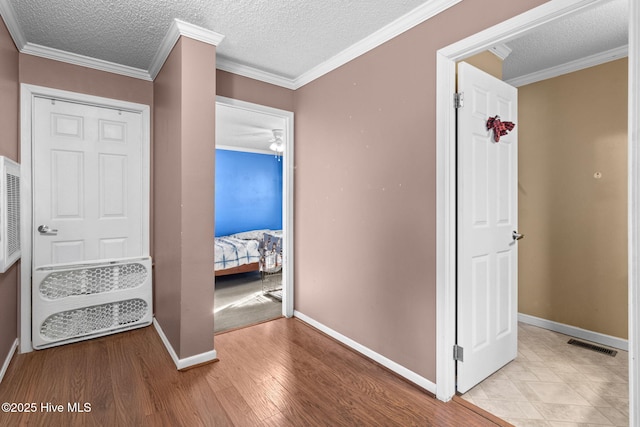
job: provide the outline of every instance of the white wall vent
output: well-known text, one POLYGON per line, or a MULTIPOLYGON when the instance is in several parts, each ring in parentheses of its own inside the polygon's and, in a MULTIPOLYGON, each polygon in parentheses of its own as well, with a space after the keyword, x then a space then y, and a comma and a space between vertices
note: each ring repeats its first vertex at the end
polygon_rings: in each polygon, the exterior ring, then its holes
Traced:
POLYGON ((0 272, 4 273, 21 257, 20 238, 20 165, 4 156, 0 156, 0 272))

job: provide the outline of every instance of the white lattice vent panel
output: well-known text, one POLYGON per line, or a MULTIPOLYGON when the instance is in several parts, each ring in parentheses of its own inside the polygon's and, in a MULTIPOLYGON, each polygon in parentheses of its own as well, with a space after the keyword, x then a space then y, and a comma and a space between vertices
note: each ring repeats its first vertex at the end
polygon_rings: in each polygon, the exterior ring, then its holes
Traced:
POLYGON ((0 272, 5 272, 21 257, 20 238, 20 165, 3 156, 0 156, 0 272))
POLYGON ((117 265, 60 272, 53 272, 45 277, 39 288, 40 294, 44 297, 50 299, 57 299, 77 295, 85 295, 102 293, 122 289, 132 289, 144 284, 149 273, 143 264, 137 263, 117 265))
POLYGON ((39 349, 95 337, 148 325, 152 320, 151 258, 146 257, 102 262, 89 262, 77 264, 45 266, 34 270, 33 283, 34 288, 33 301, 33 322, 32 339, 34 348, 39 349))
POLYGON ((139 321, 146 315, 149 308, 148 304, 142 299, 134 299, 71 310, 51 315, 45 320, 40 329, 40 333, 46 338, 52 340, 59 340, 86 335, 122 327, 139 321))

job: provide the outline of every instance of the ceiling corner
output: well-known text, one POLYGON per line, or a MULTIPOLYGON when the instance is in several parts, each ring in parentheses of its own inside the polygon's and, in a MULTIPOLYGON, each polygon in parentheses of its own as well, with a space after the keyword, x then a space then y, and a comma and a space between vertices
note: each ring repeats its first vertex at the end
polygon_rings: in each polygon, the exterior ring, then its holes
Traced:
POLYGON ((180 36, 184 36, 216 46, 221 43, 225 36, 216 32, 186 22, 176 18, 173 21, 161 43, 152 61, 148 71, 152 80, 154 80, 161 69, 180 36))
POLYGON ((18 23, 16 15, 14 10, 12 6, 9 2, 9 0, 0 0, 0 15, 4 21, 11 36, 18 50, 22 52, 22 50, 26 44, 26 39, 18 23))

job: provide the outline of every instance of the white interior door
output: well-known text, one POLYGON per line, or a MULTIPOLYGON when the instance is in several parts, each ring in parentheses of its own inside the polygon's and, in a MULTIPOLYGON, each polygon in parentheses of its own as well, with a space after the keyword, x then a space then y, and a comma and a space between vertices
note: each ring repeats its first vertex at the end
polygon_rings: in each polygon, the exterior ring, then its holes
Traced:
POLYGON ((517 231, 517 127, 495 143, 492 132, 486 128, 488 118, 498 115, 502 121, 517 122, 517 89, 465 63, 460 63, 458 69, 458 91, 463 93, 464 103, 458 110, 458 238, 457 343, 462 349, 462 361, 457 361, 457 391, 464 393, 517 356, 517 242, 513 234, 517 231))
POLYGON ((33 268, 84 261, 121 258, 145 255, 143 205, 144 201, 143 174, 148 171, 143 164, 143 126, 141 114, 89 105, 37 97, 34 104, 33 148, 33 268))

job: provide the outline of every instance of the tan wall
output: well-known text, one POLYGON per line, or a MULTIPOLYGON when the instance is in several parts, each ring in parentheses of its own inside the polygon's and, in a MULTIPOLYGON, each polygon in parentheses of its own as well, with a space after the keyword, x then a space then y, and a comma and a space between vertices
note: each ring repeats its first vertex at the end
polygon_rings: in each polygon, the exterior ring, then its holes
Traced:
POLYGON ((463 60, 463 61, 499 79, 502 79, 502 73, 503 61, 498 57, 494 54, 488 51, 485 51, 463 60))
POLYGON ((540 0, 519 1, 491 0, 479 2, 464 1, 298 90, 295 94, 296 132, 295 234, 295 308, 301 312, 435 383, 436 351, 436 151, 436 50, 545 2, 540 0))
POLYGON ((215 120, 215 47, 187 38, 181 37, 154 82, 155 94, 155 217, 154 227, 155 241, 155 284, 156 318, 179 357, 184 358, 213 350, 213 294, 214 288, 213 263, 215 120))
POLYGON ((519 88, 519 228, 526 236, 519 247, 519 312, 601 333, 627 339, 627 60, 623 59, 519 88), (595 173, 601 173, 601 179, 594 178, 595 173))
POLYGON ((214 276, 213 271, 214 249, 213 241, 214 231, 215 151, 215 101, 216 89, 215 66, 215 47, 189 38, 183 38, 182 105, 182 242, 183 249, 182 290, 181 340, 180 355, 186 357, 213 350, 214 320, 213 310, 214 302, 214 276))
POLYGON ((224 71, 220 70, 216 70, 217 81, 216 85, 217 95, 281 109, 288 111, 293 111, 294 105, 294 91, 224 71))
MULTIPOLYGON (((0 154, 17 161, 18 157, 19 101, 18 68, 18 52, 3 22, 0 18, 0 127, 2 131, 0 139, 0 154)), ((3 364, 18 335, 18 302, 17 297, 19 264, 15 264, 8 272, 0 275, 0 365, 3 364)))
POLYGON ((180 349, 180 330, 181 260, 181 182, 180 178, 182 171, 181 146, 181 94, 182 71, 181 63, 182 37, 171 52, 154 82, 154 194, 154 245, 155 264, 154 277, 154 298, 155 316, 176 352, 180 349))
POLYGON ((153 83, 151 82, 56 61, 25 54, 20 54, 20 82, 97 96, 139 103, 152 106, 153 102, 153 83))

